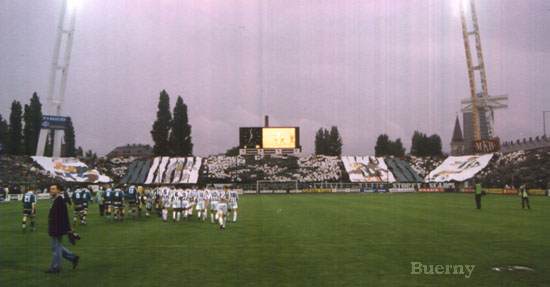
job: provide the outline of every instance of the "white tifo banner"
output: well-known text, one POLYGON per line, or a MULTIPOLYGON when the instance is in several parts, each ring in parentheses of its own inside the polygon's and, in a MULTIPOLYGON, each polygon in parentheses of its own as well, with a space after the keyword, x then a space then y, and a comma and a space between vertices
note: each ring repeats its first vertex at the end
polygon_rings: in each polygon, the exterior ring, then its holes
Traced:
POLYGON ((454 156, 450 156, 434 170, 429 173, 425 180, 427 182, 447 182, 454 181, 461 182, 472 178, 479 172, 484 169, 492 158, 494 154, 485 154, 487 155, 454 156))
POLYGON ((342 156, 342 160, 344 164, 346 170, 349 175, 351 182, 368 182, 391 183, 395 182, 395 178, 391 171, 389 171, 387 165, 382 157, 364 156, 342 156))
POLYGON ((78 182, 101 183, 106 183, 111 182, 110 177, 103 175, 94 169, 89 169, 87 165, 74 158, 61 158, 55 157, 33 156, 32 159, 53 176, 60 178, 67 182, 78 182))

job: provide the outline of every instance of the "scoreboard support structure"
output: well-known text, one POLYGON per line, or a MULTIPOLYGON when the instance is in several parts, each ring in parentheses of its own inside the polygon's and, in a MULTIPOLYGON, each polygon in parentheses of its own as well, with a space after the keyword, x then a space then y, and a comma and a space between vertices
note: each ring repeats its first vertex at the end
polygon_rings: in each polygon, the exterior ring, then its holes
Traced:
POLYGON ((240 155, 244 156, 248 155, 252 156, 261 155, 259 156, 268 155, 292 155, 297 154, 301 152, 301 148, 287 149, 263 149, 250 148, 246 149, 240 149, 239 152, 240 155))

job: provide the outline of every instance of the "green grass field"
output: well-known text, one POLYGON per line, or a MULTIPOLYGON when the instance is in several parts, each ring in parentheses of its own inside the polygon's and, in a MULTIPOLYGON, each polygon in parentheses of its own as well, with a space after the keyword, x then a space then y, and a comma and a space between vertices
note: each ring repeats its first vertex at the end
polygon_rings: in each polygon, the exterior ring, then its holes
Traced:
POLYGON ((75 229, 84 238, 72 247, 64 237, 64 246, 82 257, 77 270, 73 271, 70 262, 63 260, 63 273, 52 275, 43 273, 49 266, 51 255, 47 233, 47 216, 49 201, 38 201, 37 233, 21 234, 21 202, 0 204, 0 282, 2 286, 324 286, 550 286, 550 198, 533 196, 529 199, 536 210, 521 210, 518 196, 499 195, 483 197, 483 210, 476 210, 473 194, 305 194, 301 195, 250 195, 241 197, 238 223, 230 223, 225 231, 208 222, 191 221, 165 224, 157 216, 135 220, 126 218, 124 222, 107 222, 99 216, 97 205, 92 205, 87 226, 75 229), (411 261, 419 261, 426 264, 467 264, 476 266, 469 280, 462 275, 411 275, 411 261), (533 267, 536 271, 495 272, 491 267, 516 264, 533 267))

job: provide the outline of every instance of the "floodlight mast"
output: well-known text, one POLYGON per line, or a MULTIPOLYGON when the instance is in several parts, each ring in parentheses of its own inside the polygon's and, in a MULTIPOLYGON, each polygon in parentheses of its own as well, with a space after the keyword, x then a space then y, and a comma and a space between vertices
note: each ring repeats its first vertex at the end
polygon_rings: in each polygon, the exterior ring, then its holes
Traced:
MULTIPOLYGON (((50 72, 48 92, 46 102, 45 115, 50 115, 61 116, 65 94, 73 41, 74 35, 76 16, 76 9, 74 6, 67 10, 69 0, 63 0, 58 22, 56 39, 53 54, 50 72), (63 44, 64 51, 63 61, 60 63, 60 52, 63 44), (61 71, 61 78, 59 84, 57 82, 59 75, 58 71, 61 71), (68 11, 68 24, 66 15, 68 11)), ((61 156, 61 141, 64 134, 64 130, 59 130, 55 131, 42 127, 39 137, 36 154, 40 156, 44 156, 48 133, 54 133, 53 144, 53 156, 57 157, 61 156)))

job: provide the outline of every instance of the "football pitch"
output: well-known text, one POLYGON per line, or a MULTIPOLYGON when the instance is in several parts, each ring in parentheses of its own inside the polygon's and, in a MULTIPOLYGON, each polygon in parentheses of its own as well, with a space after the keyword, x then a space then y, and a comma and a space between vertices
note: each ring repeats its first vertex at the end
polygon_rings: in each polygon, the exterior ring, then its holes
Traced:
POLYGON ((309 194, 287 195, 246 195, 240 197, 238 222, 227 224, 227 229, 221 231, 217 225, 196 220, 164 223, 158 216, 133 220, 127 216, 123 222, 107 222, 99 213, 97 205, 91 205, 87 226, 74 228, 83 238, 73 247, 64 237, 64 246, 81 257, 77 270, 73 271, 70 262, 64 260, 61 274, 45 274, 51 259, 47 226, 48 200, 39 201, 37 207, 37 233, 21 233, 22 203, 17 201, 0 205, 0 282, 2 286, 306 286, 550 286, 550 198, 530 196, 534 210, 522 210, 520 197, 512 195, 490 195, 482 198, 483 210, 476 210, 473 194, 446 193, 442 194, 309 194), (469 277, 465 274, 411 274, 412 262, 433 265, 476 265, 469 277), (532 267, 535 271, 492 271, 493 267, 512 265, 532 267))

